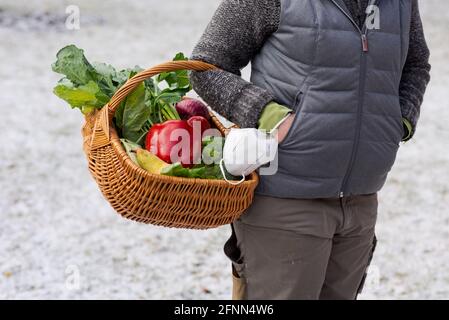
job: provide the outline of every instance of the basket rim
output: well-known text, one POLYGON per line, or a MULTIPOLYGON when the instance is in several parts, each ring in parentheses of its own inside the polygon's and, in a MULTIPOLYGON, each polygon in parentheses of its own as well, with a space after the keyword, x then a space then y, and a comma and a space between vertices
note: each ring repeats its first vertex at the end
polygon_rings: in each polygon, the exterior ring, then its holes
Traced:
POLYGON ((207 179, 193 178, 177 177, 167 176, 159 174, 154 174, 147 171, 135 164, 128 155, 121 142, 116 129, 114 123, 111 123, 109 128, 110 132, 110 141, 113 148, 121 160, 129 165, 131 169, 148 178, 160 180, 162 182, 202 185, 207 186, 216 186, 232 188, 246 188, 251 186, 257 184, 259 178, 256 172, 252 172, 245 181, 238 185, 232 185, 224 180, 218 179, 207 179))

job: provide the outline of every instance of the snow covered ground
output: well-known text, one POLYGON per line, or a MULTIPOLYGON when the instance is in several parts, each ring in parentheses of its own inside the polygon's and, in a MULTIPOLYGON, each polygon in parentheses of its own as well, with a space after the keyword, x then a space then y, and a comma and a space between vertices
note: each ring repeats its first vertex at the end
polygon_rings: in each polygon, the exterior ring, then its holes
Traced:
MULTIPOLYGON (((1 118, 0 157, 0 298, 13 299, 62 298, 75 299, 230 299, 230 266, 222 251, 222 245, 229 235, 229 227, 208 231, 171 230, 129 222, 116 215, 103 198, 87 171, 80 133, 83 118, 77 111, 72 111, 50 92, 59 77, 51 72, 50 66, 58 49, 71 42, 84 49, 89 59, 108 62, 119 67, 139 65, 146 67, 171 58, 178 50, 189 54, 217 5, 219 0, 177 0, 117 1, 2 0, 0 7, 0 102, 1 118), (81 30, 66 30, 64 26, 66 5, 77 4, 81 11, 81 30)), ((388 299, 449 299, 449 150, 449 75, 447 31, 449 24, 449 2, 441 0, 425 0, 421 5, 428 41, 432 51, 432 84, 428 90, 416 139, 402 146, 396 165, 385 188, 381 193, 378 232, 379 243, 363 298, 388 299)))

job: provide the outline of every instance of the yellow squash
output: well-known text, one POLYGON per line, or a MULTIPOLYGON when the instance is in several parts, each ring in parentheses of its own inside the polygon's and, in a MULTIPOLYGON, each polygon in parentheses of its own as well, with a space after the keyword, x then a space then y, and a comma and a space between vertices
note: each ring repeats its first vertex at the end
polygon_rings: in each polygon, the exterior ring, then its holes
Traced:
POLYGON ((161 170, 165 167, 169 165, 155 155, 148 151, 144 149, 139 149, 136 151, 137 157, 137 161, 140 167, 149 172, 155 174, 160 174, 161 170))

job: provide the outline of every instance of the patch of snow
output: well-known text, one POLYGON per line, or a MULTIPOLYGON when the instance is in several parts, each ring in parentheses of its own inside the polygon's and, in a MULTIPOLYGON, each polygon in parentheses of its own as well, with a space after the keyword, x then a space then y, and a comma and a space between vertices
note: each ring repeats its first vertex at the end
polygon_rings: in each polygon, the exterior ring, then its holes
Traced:
MULTIPOLYGON (((119 68, 137 65, 148 67, 171 58, 178 51, 190 54, 220 0, 165 0, 162 5, 158 0, 100 1, 74 0, 69 3, 80 6, 81 16, 96 17, 105 23, 81 23, 81 29, 60 31, 50 28, 39 28, 26 21, 27 29, 0 24, 1 39, 0 62, 2 129, 0 142, 0 298, 9 299, 229 299, 231 294, 230 264, 221 249, 230 232, 229 227, 206 231, 173 230, 126 221, 117 215, 103 198, 87 169, 80 132, 83 117, 52 94, 52 89, 59 77, 50 71, 57 50, 71 42, 84 49, 89 60, 107 62, 119 68)), ((449 297, 449 191, 448 180, 449 102, 447 90, 449 86, 449 44, 445 39, 448 21, 449 3, 439 0, 426 0, 421 7, 428 40, 432 53, 432 83, 426 97, 416 138, 402 147, 390 179, 380 195, 379 221, 377 231, 379 243, 362 298, 389 299, 441 299, 449 297)), ((52 17, 64 17, 66 2, 57 0, 30 1, 22 0, 3 0, 0 6, 3 15, 22 18, 35 12, 45 12, 52 17)))

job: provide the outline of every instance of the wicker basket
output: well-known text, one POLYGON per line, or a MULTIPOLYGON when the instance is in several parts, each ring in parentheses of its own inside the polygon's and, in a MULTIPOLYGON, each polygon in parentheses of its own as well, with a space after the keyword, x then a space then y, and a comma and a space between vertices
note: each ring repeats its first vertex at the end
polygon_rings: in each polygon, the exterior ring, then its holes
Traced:
MULTIPOLYGON (((169 227, 196 229, 208 229, 231 223, 241 215, 252 203, 254 190, 258 182, 258 177, 256 173, 251 174, 241 185, 233 186, 222 180, 214 180, 192 179, 159 175, 149 173, 138 166, 130 159, 122 146, 112 120, 115 111, 123 99, 139 85, 144 80, 160 73, 178 70, 187 70, 204 71, 216 68, 206 63, 198 61, 173 61, 158 65, 136 75, 120 88, 105 107, 98 111, 87 116, 82 131, 84 142, 83 148, 88 159, 89 169, 104 196, 114 209, 125 218, 144 223, 169 227)), ((211 115, 214 124, 224 135, 227 130, 214 115, 211 115)))

